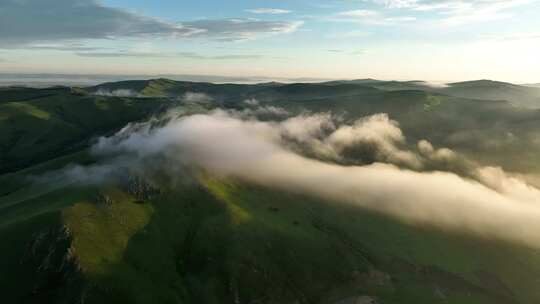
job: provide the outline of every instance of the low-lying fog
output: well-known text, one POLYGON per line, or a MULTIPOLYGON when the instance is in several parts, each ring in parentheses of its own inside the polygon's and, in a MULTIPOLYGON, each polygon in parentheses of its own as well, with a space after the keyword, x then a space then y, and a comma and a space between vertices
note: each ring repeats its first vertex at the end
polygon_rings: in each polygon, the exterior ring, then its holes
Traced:
POLYGON ((92 148, 93 153, 108 159, 100 164, 87 167, 76 166, 65 169, 62 174, 72 180, 83 182, 100 182, 120 167, 128 166, 134 170, 161 170, 173 176, 187 170, 200 169, 222 177, 230 177, 267 187, 311 195, 339 203, 347 203, 386 214, 411 223, 434 226, 442 229, 473 234, 483 237, 500 239, 540 248, 540 190, 530 185, 517 175, 510 174, 497 167, 483 167, 447 148, 434 146, 426 140, 419 141, 411 148, 397 122, 382 113, 347 122, 331 113, 306 113, 292 116, 281 108, 258 105, 257 100, 246 101, 244 111, 218 109, 188 115, 181 109, 174 109, 159 118, 153 118, 148 122, 130 124, 113 136, 100 139, 92 148), (257 119, 261 115, 267 115, 265 120, 257 119))

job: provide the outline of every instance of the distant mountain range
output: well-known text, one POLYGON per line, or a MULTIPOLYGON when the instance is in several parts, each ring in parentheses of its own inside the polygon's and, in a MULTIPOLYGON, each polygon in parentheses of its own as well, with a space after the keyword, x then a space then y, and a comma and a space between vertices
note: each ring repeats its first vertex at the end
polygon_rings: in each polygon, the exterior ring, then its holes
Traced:
POLYGON ((71 74, 28 74, 0 73, 0 86, 19 85, 38 87, 44 87, 58 85, 74 85, 85 86, 96 85, 100 83, 128 80, 147 80, 159 78, 165 78, 173 80, 184 81, 222 83, 256 83, 276 81, 291 83, 292 82, 319 82, 329 80, 318 78, 281 78, 259 77, 255 76, 251 77, 231 76, 199 75, 179 74, 181 75, 127 75, 71 74))
POLYGON ((385 81, 372 79, 344 80, 315 83, 295 83, 269 82, 250 85, 241 85, 233 86, 229 85, 227 90, 223 91, 219 84, 184 82, 186 81, 174 81, 167 79, 155 79, 151 80, 125 81, 102 84, 89 89, 94 92, 98 90, 129 90, 145 96, 172 96, 192 90, 203 91, 209 93, 213 91, 220 92, 219 95, 226 91, 230 98, 245 98, 252 97, 272 100, 278 98, 280 93, 282 97, 299 98, 302 94, 305 99, 312 95, 321 98, 321 94, 326 94, 334 96, 356 94, 371 89, 375 89, 383 91, 408 91, 415 90, 471 99, 508 101, 517 107, 540 108, 540 88, 488 80, 482 80, 450 83, 445 85, 419 81, 385 81))
MULTIPOLYGON (((162 78, 159 79, 117 81, 86 87, 55 87, 43 89, 20 87, 0 88, 0 105, 4 119, 0 123, 5 135, 0 140, 0 170, 19 168, 29 162, 33 163, 45 159, 94 136, 98 132, 122 125, 133 119, 139 119, 152 112, 186 99, 186 95, 191 93, 202 94, 215 105, 230 107, 243 107, 245 100, 253 99, 262 104, 282 107, 296 111, 301 110, 345 112, 352 117, 380 112, 387 113, 396 118, 413 134, 422 134, 424 126, 419 125, 418 117, 430 114, 423 123, 439 118, 443 120, 434 123, 457 131, 468 126, 474 128, 487 123, 483 117, 491 116, 489 122, 501 124, 495 118, 515 124, 517 112, 522 120, 529 121, 536 112, 527 110, 540 108, 540 88, 486 80, 453 83, 443 86, 420 81, 386 81, 367 79, 310 83, 295 83, 267 82, 255 84, 240 84, 178 81, 162 78), (18 141, 16 135, 22 132, 33 135, 18 141), (105 110, 105 103, 114 106, 117 110, 105 110), (127 111, 115 112, 125 106, 127 111), (467 110, 466 116, 456 114, 467 110), (40 119, 41 116, 51 118, 47 120, 40 119), (448 111, 457 115, 447 115, 448 111), (35 145, 36 141, 45 144, 35 145)), ((460 144, 468 147, 476 143, 467 141, 460 144)), ((435 137, 435 141, 447 144, 447 140, 435 137)), ((495 129, 491 129, 492 136, 498 136, 495 129)))

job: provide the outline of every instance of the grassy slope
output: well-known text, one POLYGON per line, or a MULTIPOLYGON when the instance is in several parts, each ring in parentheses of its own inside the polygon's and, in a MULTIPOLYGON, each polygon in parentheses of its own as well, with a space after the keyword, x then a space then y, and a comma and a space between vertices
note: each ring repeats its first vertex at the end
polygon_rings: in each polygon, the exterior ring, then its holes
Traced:
MULTIPOLYGON (((6 299, 16 302, 24 295, 29 299, 57 302, 65 298, 65 284, 56 286, 54 296, 38 293, 30 298, 32 286, 39 284, 32 280, 34 269, 27 263, 12 263, 26 254, 28 242, 47 227, 67 226, 72 234, 71 249, 77 256, 87 287, 86 303, 218 303, 239 301, 245 303, 260 301, 267 303, 329 303, 355 295, 371 295, 390 303, 510 303, 536 303, 540 298, 535 279, 540 275, 540 255, 529 250, 407 225, 350 206, 325 203, 306 197, 205 177, 201 186, 189 184, 166 188, 160 196, 150 201, 141 202, 114 186, 100 189, 69 187, 47 193, 0 210, 1 219, 9 219, 0 225, 2 271, 0 284, 7 287, 6 299), (98 192, 107 194, 115 202, 109 206, 96 203, 95 198, 98 192)), ((0 206, 10 202, 5 197, 0 206)))
POLYGON ((442 88, 439 91, 443 93, 458 97, 472 98, 490 100, 507 100, 518 106, 529 108, 540 108, 540 89, 532 87, 516 85, 508 83, 485 80, 479 80, 477 81, 472 81, 448 84, 450 85, 448 87, 442 88))
POLYGON ((88 96, 73 94, 68 89, 46 90, 36 90, 48 92, 40 95, 33 90, 27 89, 26 94, 32 95, 29 99, 15 98, 16 89, 4 89, 0 94, 0 172, 5 172, 23 168, 79 149, 85 145, 90 138, 124 126, 127 122, 141 119, 147 116, 167 101, 157 99, 134 99, 88 96))
POLYGON ((469 99, 494 100, 503 100, 508 101, 517 106, 534 109, 540 108, 540 88, 529 85, 517 85, 509 83, 487 80, 481 80, 452 83, 447 85, 435 86, 419 81, 388 81, 366 80, 352 81, 341 81, 326 83, 329 84, 357 84, 371 87, 386 91, 421 90, 428 92, 469 99))

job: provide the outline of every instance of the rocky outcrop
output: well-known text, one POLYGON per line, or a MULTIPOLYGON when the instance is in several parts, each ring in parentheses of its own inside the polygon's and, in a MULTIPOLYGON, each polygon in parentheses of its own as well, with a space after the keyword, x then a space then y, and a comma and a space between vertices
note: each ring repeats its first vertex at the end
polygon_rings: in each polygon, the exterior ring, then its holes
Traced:
POLYGON ((95 201, 96 203, 103 206, 109 207, 113 205, 114 201, 110 196, 104 193, 101 192, 96 196, 95 201))
POLYGON ((79 262, 72 246, 71 233, 67 227, 62 226, 47 229, 35 234, 27 246, 25 253, 21 258, 20 263, 22 267, 30 268, 33 272, 32 289, 31 293, 26 297, 25 302, 30 303, 79 303, 83 302, 85 286, 79 262))
POLYGON ((139 201, 147 201, 152 199, 160 194, 160 190, 152 185, 144 179, 138 176, 130 176, 124 186, 124 190, 128 193, 133 196, 139 201))

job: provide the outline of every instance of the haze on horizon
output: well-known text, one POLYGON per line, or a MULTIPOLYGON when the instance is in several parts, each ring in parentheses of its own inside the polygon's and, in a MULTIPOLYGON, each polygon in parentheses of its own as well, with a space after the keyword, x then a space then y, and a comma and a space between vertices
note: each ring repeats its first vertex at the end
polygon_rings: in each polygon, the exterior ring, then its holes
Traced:
POLYGON ((335 78, 420 79, 434 81, 455 81, 477 79, 490 79, 520 83, 540 83, 540 30, 540 0, 363 0, 227 1, 208 0, 200 2, 164 0, 155 2, 119 0, 1 0, 0 5, 0 73, 44 73, 136 75, 183 74, 293 78, 304 77, 329 79, 335 78))

